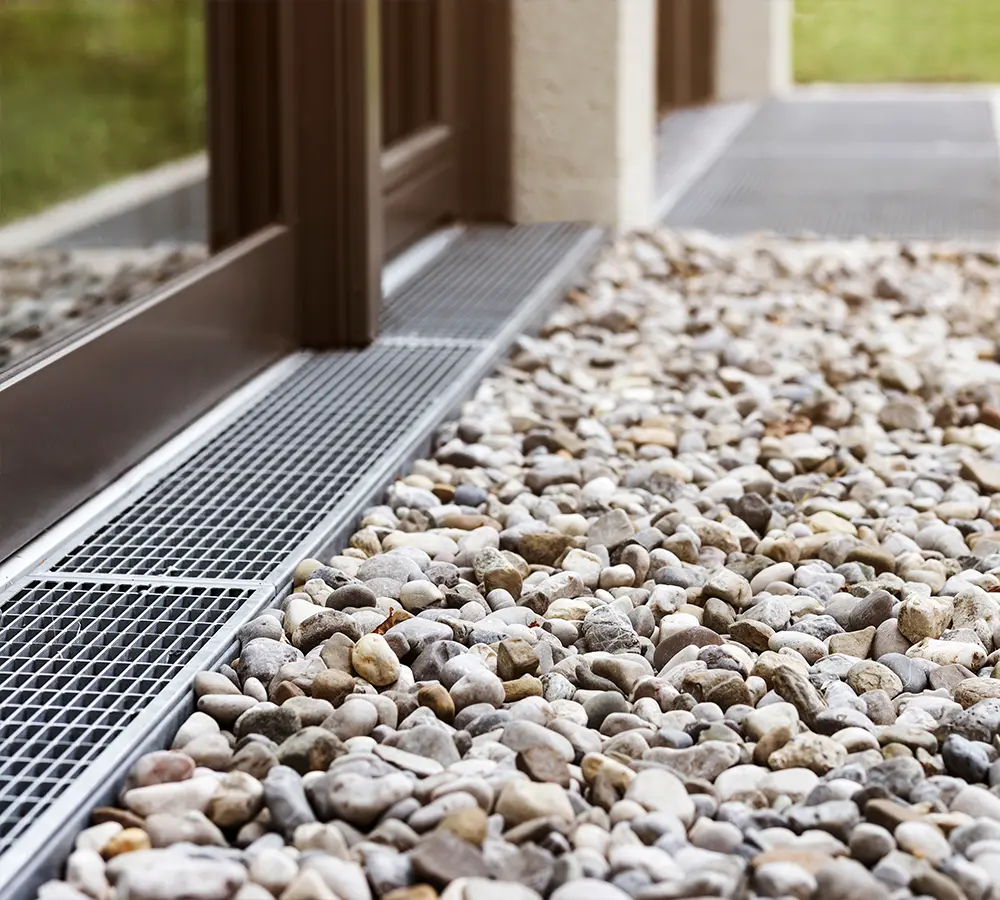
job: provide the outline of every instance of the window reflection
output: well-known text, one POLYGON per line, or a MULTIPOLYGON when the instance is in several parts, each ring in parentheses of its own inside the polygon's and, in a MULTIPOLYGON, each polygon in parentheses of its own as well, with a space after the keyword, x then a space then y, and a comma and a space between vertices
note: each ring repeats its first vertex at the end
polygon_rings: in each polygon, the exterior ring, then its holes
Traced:
POLYGON ((202 0, 0 0, 0 367, 16 362, 77 325, 142 295, 205 259, 206 204, 204 15, 202 0))

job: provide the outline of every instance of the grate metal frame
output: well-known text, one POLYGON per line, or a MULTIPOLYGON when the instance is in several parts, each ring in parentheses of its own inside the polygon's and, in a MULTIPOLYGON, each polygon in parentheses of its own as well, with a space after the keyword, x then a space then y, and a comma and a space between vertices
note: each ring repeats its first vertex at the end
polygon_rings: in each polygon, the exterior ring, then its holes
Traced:
POLYGON ((140 754, 164 746, 193 707, 193 675, 233 658, 239 626, 283 595, 299 557, 325 554, 348 537, 362 510, 378 500, 388 481, 428 449, 437 426, 469 397, 519 334, 534 329, 604 241, 603 230, 570 225, 472 229, 402 288, 387 305, 386 335, 366 350, 305 356, 252 404, 235 405, 219 422, 99 510, 0 595, 0 679, 20 677, 18 665, 36 666, 27 685, 17 685, 16 703, 0 699, 0 837, 0 897, 32 900, 40 883, 57 875, 92 807, 108 801, 140 754), (44 758, 50 772, 28 759, 17 737, 36 724, 44 737, 64 735, 44 758), (3 825, 4 802, 14 791, 28 802, 17 807, 16 831, 3 825), (102 678, 91 691, 80 681, 62 684, 57 666, 75 666, 71 678, 102 678), (87 654, 98 654, 107 670, 92 671, 87 654), (169 664, 149 655, 175 653, 169 664), (468 290, 456 290, 456 279, 466 279, 468 290))
POLYGON ((112 801, 123 772, 156 740, 161 743, 191 710, 193 676, 230 658, 239 627, 269 605, 276 594, 273 587, 95 581, 81 582, 53 578, 29 579, 11 586, 0 595, 0 799, 0 897, 30 897, 40 881, 54 876, 95 803, 112 801))

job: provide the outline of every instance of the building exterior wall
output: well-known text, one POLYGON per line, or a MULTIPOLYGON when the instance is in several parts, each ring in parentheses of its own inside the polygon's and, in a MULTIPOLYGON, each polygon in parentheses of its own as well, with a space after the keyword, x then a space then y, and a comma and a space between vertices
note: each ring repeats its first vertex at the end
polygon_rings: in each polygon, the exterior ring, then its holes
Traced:
POLYGON ((760 100, 768 96, 781 93, 790 88, 792 80, 791 39, 792 0, 716 0, 716 98, 720 101, 760 100))
POLYGON ((655 0, 513 0, 512 17, 513 119, 512 123, 513 217, 520 222, 557 221, 589 221, 621 231, 649 224, 652 206, 654 138, 655 0))

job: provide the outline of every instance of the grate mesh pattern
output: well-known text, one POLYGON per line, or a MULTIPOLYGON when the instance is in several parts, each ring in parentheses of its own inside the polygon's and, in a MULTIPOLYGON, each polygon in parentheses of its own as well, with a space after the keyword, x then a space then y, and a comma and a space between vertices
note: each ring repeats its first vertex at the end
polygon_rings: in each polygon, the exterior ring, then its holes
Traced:
POLYGON ((521 303, 564 256, 573 249, 588 230, 586 226, 567 224, 544 224, 513 227, 484 227, 471 230, 458 239, 439 264, 430 267, 385 302, 381 318, 381 334, 388 336, 434 337, 476 340, 492 338, 521 303))
POLYGON ((761 143, 839 145, 855 143, 903 144, 949 142, 993 144, 994 132, 989 104, 983 100, 941 97, 937 99, 888 100, 884 99, 855 100, 769 101, 763 104, 752 120, 733 143, 732 148, 737 152, 749 145, 761 143))
POLYGON ((509 329, 520 326, 562 287, 601 239, 595 228, 544 226, 472 229, 388 302, 383 314, 383 339, 365 350, 312 356, 256 402, 92 521, 47 559, 45 569, 0 596, 0 895, 26 900, 61 866, 67 847, 59 829, 93 801, 97 785, 118 784, 129 752, 159 745, 150 722, 189 693, 188 677, 231 640, 239 622, 271 597, 293 551, 305 544, 313 551, 380 485, 375 482, 406 461, 505 348, 509 329), (37 821, 62 796, 64 802, 37 821))
POLYGON ((892 159, 845 160, 841 159, 752 159, 732 158, 718 163, 689 191, 667 217, 671 225, 729 234, 765 229, 785 234, 812 232, 832 236, 856 235, 912 237, 988 236, 1000 233, 1000 171, 996 159, 924 159, 904 164, 892 159))
POLYGON ((209 443, 184 466, 153 487, 143 497, 52 564, 52 570, 89 574, 251 580, 266 578, 373 466, 394 453, 395 445, 439 396, 453 386, 478 352, 478 348, 444 343, 415 345, 378 343, 364 352, 332 354, 314 359, 209 443))
POLYGON ((915 238, 986 237, 1000 236, 1000 175, 988 104, 983 101, 869 101, 850 102, 812 101, 766 103, 726 151, 679 200, 666 216, 668 225, 732 235, 762 229, 793 235, 808 233, 839 237, 860 235, 915 238))
POLYGON ((252 597, 252 590, 239 588, 99 583, 83 585, 42 580, 7 591, 0 600, 0 851, 4 852, 108 746, 213 636, 216 628, 252 597))

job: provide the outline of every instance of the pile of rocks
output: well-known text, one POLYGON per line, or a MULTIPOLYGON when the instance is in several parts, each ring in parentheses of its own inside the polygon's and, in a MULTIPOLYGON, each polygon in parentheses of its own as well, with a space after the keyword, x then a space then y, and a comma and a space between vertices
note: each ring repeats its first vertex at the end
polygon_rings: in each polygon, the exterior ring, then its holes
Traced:
POLYGON ((292 594, 242 629, 239 659, 196 680, 197 707, 167 749, 137 762, 115 808, 98 809, 68 862, 65 880, 44 886, 43 900, 370 900, 674 900, 703 897, 988 900, 1000 882, 1000 454, 1000 261, 992 250, 954 246, 718 239, 662 233, 634 237, 609 250, 586 289, 570 295, 538 339, 522 339, 509 361, 442 432, 434 454, 388 489, 385 505, 370 509, 341 555, 299 564, 292 594))
POLYGON ((58 250, 40 250, 15 256, 0 256, 0 367, 10 365, 32 351, 41 339, 59 336, 70 328, 132 300, 145 296, 163 284, 205 261, 208 253, 203 245, 184 244, 137 248, 58 250))

